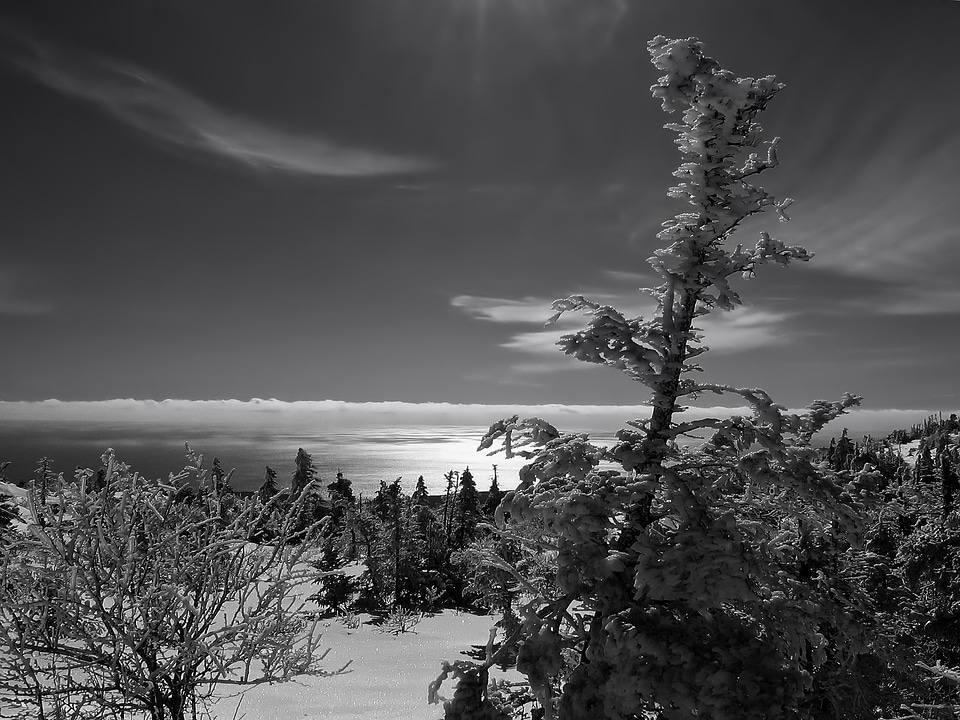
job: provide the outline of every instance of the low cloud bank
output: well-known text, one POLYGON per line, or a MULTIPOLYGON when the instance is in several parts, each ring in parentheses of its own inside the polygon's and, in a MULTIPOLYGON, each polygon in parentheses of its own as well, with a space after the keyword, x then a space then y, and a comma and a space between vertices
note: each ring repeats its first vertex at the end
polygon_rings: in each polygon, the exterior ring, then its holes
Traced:
MULTIPOLYGON (((529 405, 382 402, 352 402, 333 400, 309 401, 287 401, 255 398, 250 400, 149 400, 121 399, 98 401, 0 401, 0 421, 35 421, 53 424, 87 422, 148 425, 153 423, 202 424, 214 423, 225 426, 277 428, 309 426, 318 430, 357 429, 384 427, 429 426, 476 427, 489 425, 499 419, 517 414, 523 417, 540 417, 563 429, 611 433, 628 420, 647 417, 650 409, 644 406, 574 405, 549 404, 529 405)), ((866 434, 882 436, 896 429, 909 427, 922 421, 935 411, 923 409, 857 409, 830 423, 826 434, 839 434, 845 426, 854 438, 866 434)), ((747 408, 705 407, 689 409, 683 417, 696 418, 750 413, 747 408)))

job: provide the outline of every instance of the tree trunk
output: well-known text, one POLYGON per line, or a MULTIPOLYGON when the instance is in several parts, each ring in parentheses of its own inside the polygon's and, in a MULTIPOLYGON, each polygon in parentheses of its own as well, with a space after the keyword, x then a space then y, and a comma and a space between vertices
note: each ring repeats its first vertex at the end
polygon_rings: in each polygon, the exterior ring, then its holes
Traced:
MULTIPOLYGON (((664 404, 657 404, 653 410, 648 436, 658 449, 658 453, 665 453, 667 444, 673 439, 668 432, 672 424, 672 419, 678 405, 681 376, 686 361, 687 343, 686 335, 692 327, 696 302, 696 291, 686 289, 679 315, 672 318, 670 334, 678 338, 676 351, 670 354, 664 368, 665 379, 656 390, 668 401, 664 404)), ((664 308, 665 321, 663 326, 667 327, 666 317, 667 313, 675 313, 671 296, 671 306, 664 308)), ((663 459, 663 454, 653 458, 658 462, 663 459)))

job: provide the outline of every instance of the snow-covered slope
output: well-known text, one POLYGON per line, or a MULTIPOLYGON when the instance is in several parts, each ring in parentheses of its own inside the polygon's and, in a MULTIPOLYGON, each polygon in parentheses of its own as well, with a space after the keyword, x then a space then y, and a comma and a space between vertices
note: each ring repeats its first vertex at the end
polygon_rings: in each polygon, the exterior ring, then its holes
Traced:
MULTIPOLYGON (((394 636, 366 624, 352 630, 337 620, 327 621, 320 646, 331 649, 324 665, 333 670, 352 660, 348 674, 324 678, 308 678, 297 682, 255 687, 245 693, 236 716, 254 720, 434 720, 443 716, 443 707, 427 704, 427 686, 441 673, 440 661, 468 659, 460 653, 474 645, 484 645, 496 617, 447 612, 423 618, 413 632, 394 636)), ((239 698, 229 697, 229 688, 223 686, 220 701, 214 709, 215 720, 232 720, 239 698)), ((454 688, 449 681, 441 689, 442 696, 452 697, 454 688)), ((490 677, 504 677, 494 667, 490 677)), ((514 673, 510 679, 520 679, 514 673)))

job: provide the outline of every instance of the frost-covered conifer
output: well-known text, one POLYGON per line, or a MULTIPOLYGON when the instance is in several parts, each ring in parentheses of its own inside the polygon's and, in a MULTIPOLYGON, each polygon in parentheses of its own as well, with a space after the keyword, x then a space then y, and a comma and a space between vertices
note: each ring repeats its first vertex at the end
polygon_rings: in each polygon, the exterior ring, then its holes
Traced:
POLYGON ((308 484, 313 481, 316 476, 316 470, 311 455, 302 448, 299 448, 295 461, 295 469, 291 481, 291 494, 293 499, 297 499, 301 495, 308 484))
POLYGON ((479 494, 477 490, 476 483, 470 470, 466 468, 460 476, 459 483, 459 490, 456 501, 456 527, 454 548, 462 550, 472 540, 481 517, 479 494))
POLYGON ((425 481, 423 475, 419 475, 415 489, 411 497, 412 501, 415 505, 423 505, 427 504, 427 499, 429 495, 425 485, 425 481))
POLYGON ((491 518, 504 496, 504 492, 499 488, 497 476, 494 475, 485 501, 483 507, 483 514, 491 518))
POLYGON ((258 497, 262 503, 266 503, 280 491, 277 482, 277 472, 268 466, 265 466, 265 472, 264 479, 258 491, 258 497))
MULTIPOLYGON (((661 283, 650 291, 659 303, 651 319, 626 317, 616 309, 577 295, 553 303, 557 314, 581 310, 590 316, 588 327, 559 341, 564 353, 623 371, 650 391, 650 416, 629 421, 611 448, 594 445, 585 434, 563 434, 544 420, 511 418, 492 425, 480 448, 501 442, 508 455, 528 457, 517 488, 501 503, 500 522, 539 521, 556 548, 555 587, 524 606, 518 667, 527 677, 547 720, 615 720, 644 717, 671 720, 694 717, 769 720, 812 716, 815 673, 828 661, 842 671, 870 643, 868 615, 839 557, 860 543, 860 505, 870 497, 869 480, 847 483, 819 467, 809 441, 824 425, 860 401, 850 394, 835 402, 816 401, 804 413, 790 413, 762 390, 697 381, 695 358, 703 352, 696 320, 712 311, 732 311, 742 302, 730 278, 753 275, 761 266, 810 260, 807 250, 785 245, 764 231, 752 248, 727 243, 743 221, 770 208, 782 214, 791 201, 779 201, 755 182, 759 174, 778 165, 777 138, 764 142, 756 116, 783 87, 772 77, 739 79, 704 54, 699 41, 656 38, 647 45, 655 66, 664 74, 651 89, 667 113, 680 112, 680 122, 670 124, 683 159, 669 194, 692 207, 664 223, 658 237, 664 246, 649 260, 661 283), (728 394, 753 409, 751 415, 690 420, 682 417, 685 402, 707 393, 728 394), (798 549, 799 536, 825 556, 827 565, 812 563, 798 549), (678 441, 693 434, 709 435, 702 447, 685 450, 678 441), (616 463, 621 470, 601 469, 601 463, 616 463)), ((448 707, 447 720, 471 716, 448 707)))

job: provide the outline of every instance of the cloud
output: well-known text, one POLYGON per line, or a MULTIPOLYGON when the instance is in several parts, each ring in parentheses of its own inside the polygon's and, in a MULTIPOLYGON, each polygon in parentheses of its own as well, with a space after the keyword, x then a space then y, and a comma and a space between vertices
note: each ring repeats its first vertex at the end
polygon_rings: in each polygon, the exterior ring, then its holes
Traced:
POLYGON ((352 402, 335 400, 295 401, 253 398, 249 400, 193 400, 171 399, 162 400, 120 399, 96 401, 62 401, 54 399, 29 402, 0 401, 0 416, 5 422, 44 421, 52 423, 100 422, 109 421, 119 424, 144 423, 222 422, 241 428, 257 427, 268 422, 271 428, 287 426, 296 430, 314 432, 371 427, 391 427, 402 425, 486 426, 498 419, 516 414, 542 417, 577 428, 598 427, 617 422, 617 418, 634 418, 639 410, 636 406, 566 405, 499 405, 444 403, 370 402, 352 402))
POLYGON ((700 319, 697 325, 702 329, 703 343, 714 353, 731 354, 768 346, 786 344, 791 340, 785 331, 785 323, 791 316, 787 314, 767 311, 745 306, 730 312, 719 311, 700 319))
POLYGON ((432 164, 422 159, 389 154, 343 144, 325 137, 286 131, 220 108, 168 80, 133 64, 99 58, 37 42, 7 28, 0 36, 6 39, 15 36, 22 51, 15 65, 34 79, 63 94, 90 102, 117 119, 150 137, 171 146, 230 160, 259 171, 271 171, 310 176, 370 176, 418 172, 430 169, 432 164))
POLYGON ((501 323, 537 323, 542 324, 550 318, 554 312, 551 307, 553 301, 541 298, 528 297, 522 300, 513 300, 497 298, 460 295, 451 299, 452 305, 463 310, 478 319, 501 323))
MULTIPOLYGON (((650 409, 641 405, 528 405, 435 403, 316 401, 288 401, 255 398, 250 400, 155 400, 121 399, 98 401, 58 401, 20 402, 0 401, 0 417, 4 423, 42 422, 54 426, 101 422, 115 423, 131 429, 135 426, 159 426, 172 423, 208 424, 241 429, 268 428, 270 433, 322 433, 364 429, 436 426, 463 427, 486 427, 498 419, 518 414, 522 417, 540 417, 566 431, 587 431, 609 436, 629 420, 649 417, 650 409)), ((865 434, 883 436, 896 429, 907 428, 926 419, 934 411, 922 409, 855 409, 827 426, 827 437, 848 427, 854 437, 865 434)), ((751 414, 746 407, 691 407, 681 416, 685 419, 751 414)))
MULTIPOLYGON (((452 299, 450 303, 478 319, 495 323, 519 325, 537 325, 539 329, 514 332, 510 338, 501 343, 501 347, 538 357, 534 362, 526 361, 512 365, 513 370, 522 374, 539 373, 580 369, 586 365, 562 354, 556 344, 561 336, 585 327, 586 319, 581 313, 566 313, 555 323, 544 327, 545 322, 552 314, 551 301, 531 296, 520 300, 462 295, 452 299)), ((719 311, 700 319, 697 325, 702 331, 703 343, 717 354, 733 354, 758 348, 788 343, 791 339, 784 327, 792 315, 745 306, 730 312, 719 311)), ((627 293, 589 294, 591 299, 618 307, 627 317, 648 316, 654 310, 654 304, 638 302, 638 292, 627 293)), ((629 283, 636 276, 624 273, 617 277, 629 283)))
MULTIPOLYGON (((794 220, 779 234, 789 243, 798 242, 817 253, 816 264, 827 264, 832 271, 886 283, 888 288, 879 302, 859 304, 851 309, 879 314, 937 314, 957 311, 956 277, 960 272, 960 255, 956 251, 960 236, 955 216, 955 158, 960 156, 960 138, 952 127, 905 125, 892 125, 885 142, 879 143, 870 158, 852 168, 831 166, 823 170, 843 179, 842 189, 830 185, 810 191, 810 197, 794 205, 794 220)), ((850 165, 849 157, 836 160, 850 165)))

